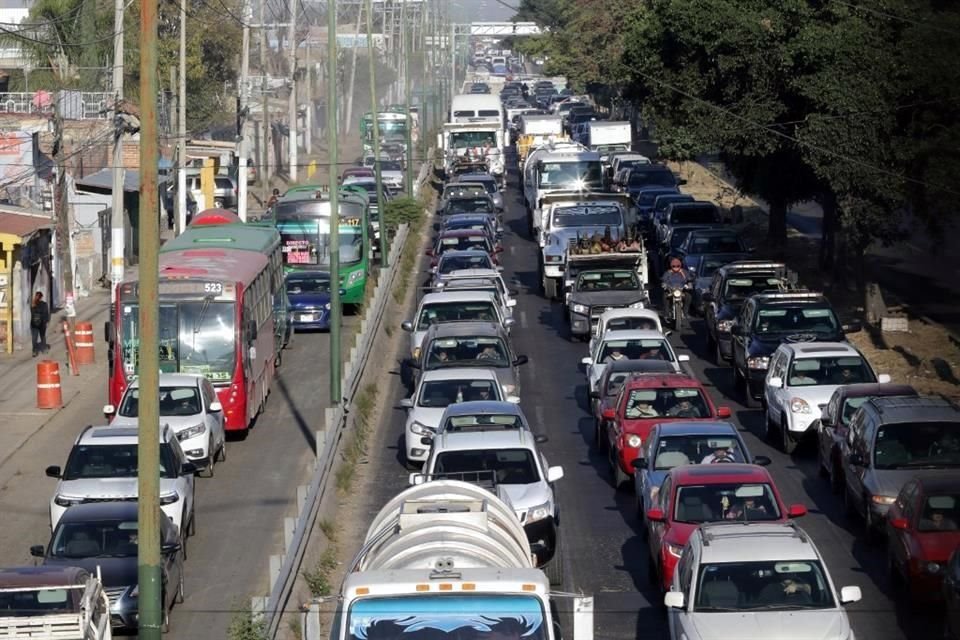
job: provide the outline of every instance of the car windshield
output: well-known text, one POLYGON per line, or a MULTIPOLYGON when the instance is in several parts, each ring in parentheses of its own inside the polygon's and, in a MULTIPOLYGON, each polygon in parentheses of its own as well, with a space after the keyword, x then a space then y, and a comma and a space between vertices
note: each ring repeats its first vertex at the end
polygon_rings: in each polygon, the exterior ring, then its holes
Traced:
POLYGON ((658 194, 654 201, 654 208, 656 212, 661 213, 665 211, 670 204, 677 202, 689 202, 693 201, 693 197, 685 194, 658 194))
POLYGON ((510 365, 507 348, 503 341, 497 337, 458 337, 436 339, 432 341, 427 352, 426 363, 426 369, 432 369, 447 366, 462 366, 472 364, 487 367, 504 367, 510 365))
POLYGON ((839 332, 839 324, 833 311, 828 307, 818 307, 805 306, 788 308, 781 307, 762 308, 757 312, 756 329, 758 334, 786 334, 791 335, 814 334, 826 334, 831 335, 839 332))
POLYGON ((513 414, 476 414, 472 415, 461 415, 449 417, 446 422, 442 425, 441 430, 446 431, 453 432, 472 429, 497 428, 508 429, 518 429, 525 428, 523 421, 519 415, 513 414))
POLYGON ((286 279, 286 288, 289 295, 328 293, 330 292, 330 276, 327 274, 312 276, 305 276, 301 275, 293 276, 288 275, 286 279))
POLYGON ((633 316, 613 318, 606 322, 605 331, 616 330, 649 330, 660 331, 661 327, 657 321, 649 317, 633 316))
POLYGON ((729 258, 723 257, 705 256, 697 263, 697 278, 711 278, 716 271, 730 262, 729 258))
POLYGON ((138 552, 138 524, 136 520, 98 520, 90 522, 60 522, 54 532, 50 550, 50 556, 61 558, 120 557, 136 557, 138 552))
POLYGON ((437 253, 442 254, 448 251, 454 250, 458 251, 477 250, 491 252, 492 248, 486 235, 480 234, 471 234, 469 235, 446 236, 439 239, 437 253))
POLYGON ((631 271, 599 271, 595 272, 584 272, 579 275, 575 287, 577 291, 603 291, 626 290, 634 290, 640 287, 639 282, 635 273, 631 271))
POLYGON ((403 168, 401 163, 396 161, 387 161, 383 160, 380 162, 381 170, 382 171, 402 172, 403 168))
POLYGON ((443 195, 443 199, 465 199, 471 196, 481 196, 485 194, 485 191, 481 185, 465 185, 457 184, 452 186, 447 187, 443 195))
POLYGON ((815 560, 792 561, 732 562, 701 565, 697 581, 694 610, 698 612, 753 611, 786 611, 800 609, 827 609, 835 607, 835 601, 825 572, 820 562, 815 560))
POLYGON ((677 186, 677 180, 674 174, 668 170, 656 170, 652 171, 632 171, 629 175, 627 186, 638 188, 644 186, 653 185, 673 187, 677 186))
POLYGON ((495 381, 486 379, 476 380, 457 379, 459 380, 441 380, 424 382, 421 389, 418 406, 430 408, 445 408, 452 404, 462 402, 494 400, 501 401, 499 387, 495 381))
POLYGON ((662 471, 690 464, 701 464, 720 463, 728 461, 739 463, 748 462, 736 436, 706 435, 670 435, 659 438, 656 448, 652 453, 655 470, 662 471))
POLYGON ((475 472, 490 472, 495 474, 497 484, 523 485, 538 482, 540 478, 532 452, 527 449, 484 449, 480 450, 465 450, 441 452, 437 456, 433 473, 442 474, 461 474, 475 472))
POLYGON ((687 388, 651 388, 635 389, 631 390, 627 399, 625 410, 626 419, 640 419, 664 417, 697 419, 711 417, 711 412, 701 390, 695 387, 687 388))
POLYGON ((694 204, 674 207, 670 216, 670 223, 673 225, 683 225, 710 224, 719 222, 719 216, 714 205, 708 204, 694 204))
POLYGON ((787 386, 796 387, 826 385, 841 385, 876 382, 876 378, 866 362, 859 356, 831 357, 795 359, 791 364, 787 381, 787 386))
MULTIPOLYGON (((75 445, 68 458, 63 474, 63 481, 100 478, 133 478, 137 476, 138 444, 131 444, 101 445, 75 445)), ((176 478, 178 469, 174 455, 168 444, 160 444, 160 465, 162 478, 176 478)))
MULTIPOLYGON (((82 590, 73 589, 36 587, 23 589, 19 588, 14 591, 0 591, 0 618, 16 618, 62 614, 77 613, 77 606, 74 601, 74 594, 80 595, 82 590)), ((11 633, 10 637, 16 637, 15 624, 11 626, 5 626, 11 633)), ((29 633, 28 627, 24 625, 24 631, 29 633)))
POLYGON ((547 188, 560 188, 564 187, 577 188, 594 185, 599 186, 602 182, 602 170, 600 161, 570 161, 568 162, 544 162, 540 173, 540 186, 547 188))
POLYGON ((918 530, 922 532, 939 532, 944 531, 957 532, 960 521, 960 495, 949 494, 927 496, 918 523, 918 530))
POLYGON ((490 200, 485 196, 481 198, 460 198, 452 199, 447 203, 446 212, 448 215, 462 213, 487 212, 492 210, 490 200))
POLYGON ((663 191, 654 189, 641 191, 637 196, 636 201, 638 205, 644 205, 648 206, 652 204, 658 196, 662 195, 663 191))
POLYGON ((643 359, 658 360, 670 362, 674 360, 671 349, 664 339, 653 338, 649 339, 624 339, 610 340, 604 343, 600 351, 599 363, 609 360, 618 360, 624 358, 631 360, 643 359))
POLYGON ((738 236, 734 234, 726 234, 722 235, 711 235, 707 236, 699 235, 695 235, 690 239, 688 253, 694 254, 715 253, 735 253, 742 252, 746 249, 738 236))
POLYGON ((619 228, 623 222, 621 212, 618 207, 610 205, 578 205, 570 206, 555 207, 552 216, 552 227, 557 228, 590 227, 600 227, 609 226, 613 228, 619 228))
POLYGON ((780 511, 772 487, 766 483, 714 483, 699 485, 682 485, 677 487, 674 508, 674 521, 695 524, 726 520, 751 521, 771 521, 780 519, 780 511))
POLYGON ((875 469, 922 468, 955 467, 960 466, 960 422, 903 422, 884 424, 878 429, 873 454, 875 469))
POLYGON ((447 274, 453 271, 468 269, 493 269, 493 264, 488 254, 484 253, 472 255, 444 255, 438 266, 438 274, 447 274))
POLYGON ((773 274, 768 275, 755 275, 748 277, 744 277, 730 278, 725 282, 723 296, 725 300, 733 302, 736 301, 742 301, 755 294, 770 290, 781 290, 781 280, 777 279, 773 274))
POLYGON ((471 176, 462 176, 461 179, 464 182, 473 182, 483 187, 483 192, 492 195, 496 194, 497 190, 496 184, 493 179, 486 177, 471 176))
POLYGON ((492 302, 484 302, 459 302, 437 303, 425 305, 422 310, 418 322, 418 330, 425 331, 432 325, 446 322, 475 321, 498 322, 498 317, 492 302))
MULTIPOLYGON (((159 390, 160 404, 160 416, 165 417, 189 416, 201 414, 202 410, 202 404, 199 393, 199 389, 195 386, 161 386, 159 390)), ((139 388, 131 388, 124 396, 119 409, 119 415, 125 417, 138 417, 139 395, 139 388)))

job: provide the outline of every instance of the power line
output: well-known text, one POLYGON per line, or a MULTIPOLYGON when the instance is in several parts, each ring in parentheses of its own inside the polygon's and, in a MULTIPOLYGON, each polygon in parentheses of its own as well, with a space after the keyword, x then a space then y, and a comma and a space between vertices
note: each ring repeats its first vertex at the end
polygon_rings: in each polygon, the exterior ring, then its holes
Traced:
POLYGON ((855 10, 861 11, 882 17, 918 26, 935 31, 956 36, 960 36, 960 31, 947 28, 928 22, 914 19, 865 6, 861 4, 855 4, 839 0, 829 0, 830 2, 855 10))

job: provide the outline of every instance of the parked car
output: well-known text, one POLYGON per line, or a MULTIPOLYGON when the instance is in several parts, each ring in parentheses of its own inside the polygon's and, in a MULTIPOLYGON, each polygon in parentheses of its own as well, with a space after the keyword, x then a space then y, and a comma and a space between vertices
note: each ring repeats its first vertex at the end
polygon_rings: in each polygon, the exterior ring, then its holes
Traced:
MULTIPOLYGON (((238 187, 236 181, 231 177, 223 175, 215 175, 214 180, 213 202, 205 202, 204 209, 215 208, 222 208, 231 209, 237 207, 238 187)), ((203 195, 201 180, 200 175, 187 175, 187 188, 192 192, 195 199, 199 201, 203 195)))

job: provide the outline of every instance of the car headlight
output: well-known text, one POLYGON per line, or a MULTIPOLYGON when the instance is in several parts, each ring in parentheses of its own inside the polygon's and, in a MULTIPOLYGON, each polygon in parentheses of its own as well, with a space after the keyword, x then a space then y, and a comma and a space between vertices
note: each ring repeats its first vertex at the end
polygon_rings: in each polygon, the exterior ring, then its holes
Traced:
POLYGON ((70 498, 58 495, 54 499, 54 503, 59 506, 64 507, 69 507, 77 504, 81 504, 83 500, 79 498, 70 498))
POLYGON ((161 495, 159 501, 161 506, 173 504, 179 501, 180 497, 177 493, 172 493, 174 494, 161 495))
POLYGON ((132 598, 138 598, 139 594, 139 585, 137 585, 133 587, 134 588, 130 591, 129 596, 132 598))
POLYGON ((643 301, 639 301, 629 305, 629 308, 637 309, 641 309, 645 308, 645 304, 643 301))
POLYGON ((790 404, 790 408, 793 413, 799 413, 808 414, 812 412, 809 405, 804 399, 800 398, 792 398, 790 404))
POLYGON ((416 421, 414 421, 411 425, 410 429, 412 433, 423 436, 428 435, 432 435, 435 431, 433 428, 416 421))
POLYGON ((585 314, 589 313, 589 307, 585 305, 579 304, 572 304, 572 310, 574 313, 585 314))
POLYGON ((642 439, 639 435, 633 434, 627 435, 626 442, 627 446, 634 448, 639 448, 642 444, 642 439))
POLYGON ((513 395, 516 389, 516 384, 505 384, 507 385, 502 385, 502 389, 505 395, 513 395))
POLYGON ((529 523, 545 519, 552 516, 552 504, 550 500, 542 504, 534 506, 527 511, 526 523, 529 523))
POLYGON ((348 275, 347 280, 347 286, 352 285, 356 283, 363 277, 364 273, 362 269, 357 270, 352 272, 348 275))
POLYGON ((555 255, 545 255, 545 263, 562 263, 564 257, 555 255))
POLYGON ((189 427, 181 431, 177 432, 176 436, 178 441, 183 441, 202 434, 206 432, 206 428, 205 424, 201 423, 189 427))
POLYGON ((747 358, 747 364, 748 368, 752 369, 765 370, 768 368, 769 360, 769 356, 760 356, 754 357, 747 358))
POLYGON ((415 347, 412 353, 412 356, 414 360, 419 360, 420 358, 421 352, 421 348, 419 347, 415 347))
POLYGON ((683 546, 673 544, 668 542, 665 546, 669 554, 677 558, 681 557, 683 549, 683 546))
POLYGON ((325 303, 324 307, 328 312, 331 308, 331 304, 328 302, 329 303, 325 303))
POLYGON ((734 323, 734 320, 722 320, 717 322, 717 332, 729 333, 734 323))
POLYGON ((894 503, 896 499, 894 496, 878 495, 871 495, 871 503, 878 505, 889 505, 894 503))

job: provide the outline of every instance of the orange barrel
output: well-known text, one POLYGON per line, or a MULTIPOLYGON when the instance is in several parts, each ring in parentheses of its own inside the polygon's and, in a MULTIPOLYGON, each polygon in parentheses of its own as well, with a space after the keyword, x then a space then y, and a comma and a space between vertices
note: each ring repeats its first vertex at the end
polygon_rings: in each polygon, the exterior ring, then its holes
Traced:
POLYGON ((44 360, 37 363, 37 407, 41 409, 53 409, 62 407, 62 395, 58 362, 51 360, 44 360))
POLYGON ((77 322, 74 334, 74 338, 76 350, 77 365, 92 364, 95 362, 94 345, 94 335, 92 323, 86 322, 77 322))

